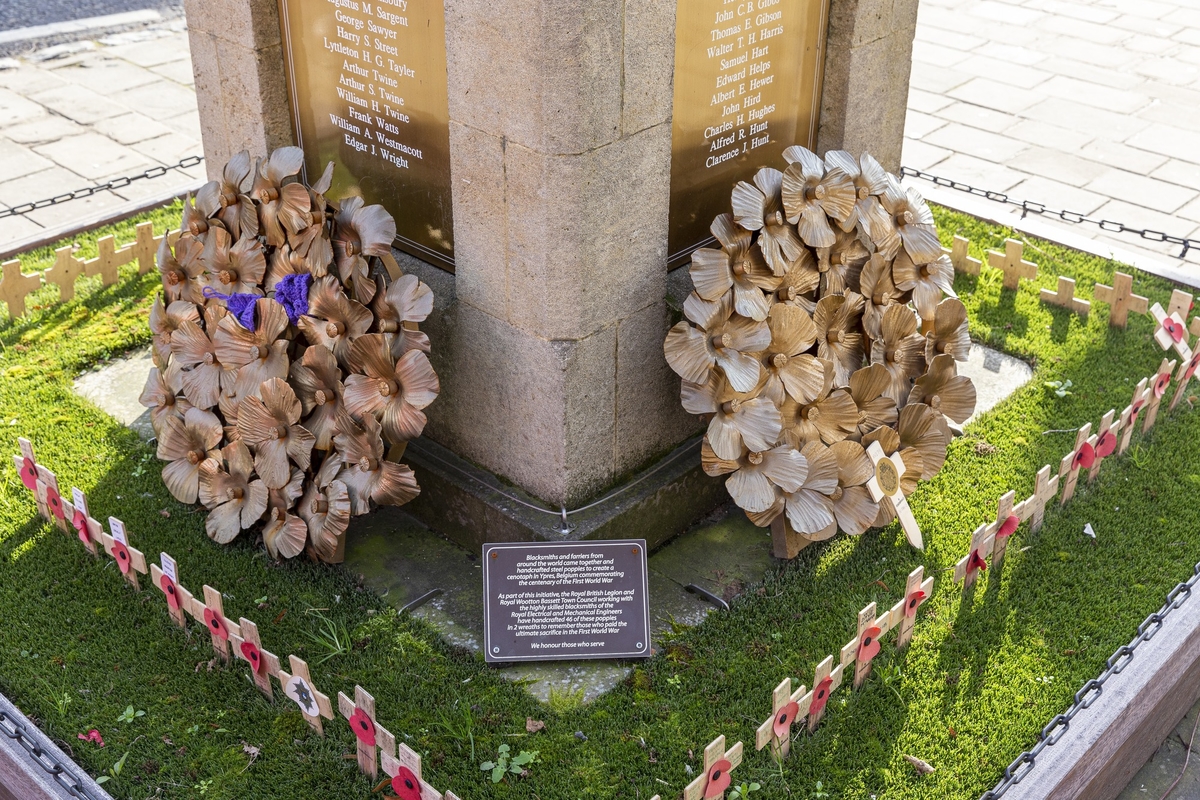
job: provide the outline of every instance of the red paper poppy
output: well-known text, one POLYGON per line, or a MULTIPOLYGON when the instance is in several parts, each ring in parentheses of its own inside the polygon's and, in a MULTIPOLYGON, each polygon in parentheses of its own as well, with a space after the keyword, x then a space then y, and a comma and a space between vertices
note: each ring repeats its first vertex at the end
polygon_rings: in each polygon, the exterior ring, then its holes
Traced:
POLYGON ((37 469, 33 460, 26 457, 23 461, 20 471, 20 477, 23 484, 29 491, 35 492, 38 478, 37 469))
POLYGON ((788 738, 790 734, 790 729, 798 714, 799 707, 797 702, 793 701, 785 705, 777 714, 773 724, 773 731, 776 737, 782 740, 788 738))
POLYGON ((1159 375, 1154 384, 1153 389, 1155 397, 1159 398, 1163 397, 1171 381, 1171 375, 1168 373, 1164 373, 1159 375))
POLYGON ((204 615, 205 622, 211 634, 224 641, 228 640, 229 634, 223 617, 209 608, 205 608, 204 615))
POLYGON ((978 550, 973 550, 970 555, 967 568, 968 574, 981 570, 987 571, 987 562, 979 552, 978 550))
POLYGON ((868 663, 877 655, 880 650, 879 637, 883 631, 877 626, 870 626, 863 634, 860 641, 857 653, 857 660, 861 663, 868 663))
POLYGON ((919 589, 911 593, 906 600, 904 611, 905 617, 914 617, 919 607, 927 597, 927 593, 919 589))
POLYGON ((260 650, 254 643, 247 641, 243 641, 240 646, 240 651, 243 658, 250 664, 252 670, 256 675, 260 672, 262 665, 262 658, 260 650))
POLYGON ((1167 316, 1163 322, 1163 328, 1169 335, 1172 340, 1177 343, 1182 341, 1184 336, 1185 331, 1184 326, 1167 316))
POLYGON ((123 575, 128 574, 131 566, 131 558, 128 549, 123 543, 114 540, 112 548, 112 554, 117 564, 120 571, 123 575))
POLYGON ((1095 448, 1089 443, 1085 442, 1076 453, 1073 462, 1073 469, 1086 468, 1090 469, 1094 465, 1096 456, 1095 448))
POLYGON ((400 800, 421 800, 421 793, 420 782, 412 771, 406 767, 400 766, 391 783, 391 788, 400 800))
POLYGON ((1009 515, 1004 521, 996 533, 996 538, 1001 539, 1011 536, 1016 531, 1019 526, 1021 521, 1019 517, 1015 515, 1009 515))
POLYGON ((79 539, 85 544, 90 544, 91 538, 86 515, 82 511, 77 509, 74 513, 72 520, 72 525, 77 531, 79 539))
POLYGON ((1145 405, 1145 399, 1139 399, 1133 403, 1131 411, 1132 411, 1132 416, 1135 420, 1139 413, 1145 405))
POLYGON ((365 745, 373 747, 376 743, 375 727, 373 722, 367 714, 360 708, 356 708, 354 712, 349 718, 349 722, 352 729, 359 741, 365 745))
POLYGON ((172 611, 178 611, 180 607, 180 599, 174 582, 167 574, 162 574, 159 583, 168 604, 172 611))
POLYGON ((65 520, 65 511, 62 500, 58 491, 53 487, 48 486, 46 492, 46 503, 52 514, 61 520, 65 520))
POLYGON ((731 782, 730 771, 733 765, 726 759, 722 758, 713 764, 708 772, 708 781, 703 794, 705 800, 722 797, 731 782))
POLYGON ((1100 435, 1095 448, 1096 457, 1104 458, 1110 455, 1115 451, 1117 444, 1117 438, 1111 430, 1106 430, 1100 435))
POLYGON ((832 678, 826 677, 814 688, 809 713, 810 718, 815 717, 821 713, 826 705, 831 691, 832 683, 832 678))

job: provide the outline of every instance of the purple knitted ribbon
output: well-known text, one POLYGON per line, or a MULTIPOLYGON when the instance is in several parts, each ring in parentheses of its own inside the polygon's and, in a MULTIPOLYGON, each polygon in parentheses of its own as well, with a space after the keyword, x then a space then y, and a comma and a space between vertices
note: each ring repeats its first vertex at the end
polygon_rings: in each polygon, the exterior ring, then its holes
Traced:
POLYGON ((308 294, 313 277, 307 273, 289 274, 279 280, 275 289, 275 300, 283 306, 291 324, 297 325, 301 316, 308 314, 308 294))
POLYGON ((218 292, 209 287, 205 287, 202 293, 204 297, 220 299, 225 301, 228 309, 243 327, 253 332, 255 328, 254 314, 256 301, 260 298, 256 295, 247 293, 234 293, 226 295, 218 292))

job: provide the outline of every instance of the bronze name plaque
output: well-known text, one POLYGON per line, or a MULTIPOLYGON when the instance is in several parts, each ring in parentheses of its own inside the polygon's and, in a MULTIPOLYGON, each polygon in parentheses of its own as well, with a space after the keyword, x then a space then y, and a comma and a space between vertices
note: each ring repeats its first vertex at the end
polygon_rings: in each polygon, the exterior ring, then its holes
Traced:
POLYGON ((483 545, 485 659, 490 662, 646 657, 650 655, 647 560, 644 540, 613 540, 566 543, 533 542, 483 545))
POLYGON ((693 250, 713 240, 709 228, 714 217, 730 210, 730 193, 737 180, 749 180, 761 166, 780 166, 782 150, 794 143, 812 147, 815 143, 821 93, 828 0, 677 0, 673 116, 673 128, 668 252, 670 268, 684 264, 693 250))
POLYGON ((330 160, 336 162, 331 198, 360 194, 367 204, 381 204, 396 218, 397 230, 396 246, 438 266, 453 269, 453 241, 444 9, 442 0, 279 0, 283 45, 294 125, 298 143, 305 150, 307 179, 316 180, 330 160))

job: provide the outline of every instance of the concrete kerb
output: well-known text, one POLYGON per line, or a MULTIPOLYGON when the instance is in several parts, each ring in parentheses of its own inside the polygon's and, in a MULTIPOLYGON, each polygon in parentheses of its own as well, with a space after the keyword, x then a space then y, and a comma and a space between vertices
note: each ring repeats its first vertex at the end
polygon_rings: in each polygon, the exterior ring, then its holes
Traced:
POLYGON ((113 800, 86 772, 74 762, 4 696, 0 695, 0 769, 0 800, 66 800, 83 797, 87 800, 113 800), (44 763, 61 765, 64 770, 63 777, 84 791, 81 795, 76 791, 69 792, 31 754, 16 738, 12 738, 14 729, 18 729, 28 745, 37 749, 44 763))

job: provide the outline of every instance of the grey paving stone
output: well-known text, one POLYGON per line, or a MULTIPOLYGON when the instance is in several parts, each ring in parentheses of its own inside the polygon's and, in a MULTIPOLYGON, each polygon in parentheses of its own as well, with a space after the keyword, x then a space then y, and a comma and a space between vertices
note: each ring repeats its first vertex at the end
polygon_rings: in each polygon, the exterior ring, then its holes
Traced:
POLYGON ((186 60, 179 60, 156 66, 150 68, 153 72, 168 79, 185 86, 194 86, 194 75, 190 61, 186 60))
POLYGON ((1079 103, 1069 99, 1057 98, 1048 98, 1028 107, 1023 111, 1023 116, 1063 127, 1095 130, 1115 140, 1123 140, 1149 127, 1150 123, 1144 120, 1079 103))
POLYGON ((1008 162, 1028 147, 1026 143, 998 134, 988 132, 955 123, 949 123, 922 139, 935 145, 998 163, 1008 162))
POLYGON ((107 97, 129 89, 157 82, 161 77, 147 69, 116 58, 109 57, 100 52, 75 65, 57 69, 56 74, 63 79, 80 85, 99 95, 107 97))
POLYGON ((0 202, 9 207, 51 197, 88 186, 93 182, 63 167, 51 164, 46 168, 19 178, 0 182, 0 202))
POLYGON ((45 229, 34 221, 22 216, 11 216, 0 219, 0 246, 6 247, 10 244, 36 235, 45 229))
MULTIPOLYGON (((1099 84, 1113 88, 1132 89, 1145 86, 1147 78, 1134 72, 1092 63, 1064 55, 1054 54, 1038 66, 1049 72, 1099 84)), ((1132 56, 1128 63, 1132 63, 1132 56)))
POLYGON ((131 109, 138 111, 154 119, 163 119, 184 114, 196 108, 196 98, 193 90, 168 81, 162 81, 156 83, 127 90, 113 95, 114 99, 131 109))
POLYGON ((152 67, 168 63, 188 60, 188 42, 186 34, 174 34, 174 35, 149 41, 126 44, 106 48, 107 53, 143 67, 152 67))
POLYGON ((910 86, 908 102, 908 108, 925 113, 935 113, 941 109, 955 102, 952 98, 948 98, 943 95, 930 92, 910 86))
POLYGON ((1200 131, 1191 131, 1165 124, 1155 123, 1147 126, 1142 130, 1125 141, 1127 144, 1147 151, 1177 158, 1190 163, 1200 163, 1200 131))
POLYGON ((905 128, 906 134, 918 139, 923 139, 930 133, 947 124, 946 119, 916 111, 910 109, 907 113, 905 128))
POLYGON ((51 161, 22 145, 0 138, 0 183, 34 173, 53 166, 51 161))
POLYGON ((12 90, 0 88, 0 133, 8 127, 40 119, 48 115, 45 107, 31 100, 12 90))
POLYGON ((1006 191, 1028 177, 1025 173, 1020 172, 1007 166, 962 153, 955 152, 940 162, 930 171, 940 176, 950 178, 989 190, 1006 191))
POLYGON ((952 121, 990 132, 1002 132, 1006 135, 1011 135, 1011 130, 1023 121, 1019 117, 966 102, 958 101, 936 112, 936 116, 952 121))
POLYGON ((32 211, 26 216, 44 229, 66 232, 78 228, 80 220, 88 219, 114 209, 125 203, 125 199, 107 191, 69 202, 32 211))
POLYGON ((92 126, 93 130, 107 137, 120 144, 129 145, 140 142, 174 132, 174 129, 137 112, 129 112, 118 116, 99 121, 92 126))
POLYGON ((198 140, 174 132, 169 132, 161 136, 135 143, 130 147, 138 152, 161 163, 169 165, 176 163, 186 157, 203 154, 203 148, 198 140))
POLYGON ((86 128, 73 121, 55 114, 46 114, 41 117, 19 124, 3 128, 0 135, 9 140, 18 144, 33 145, 50 142, 64 137, 86 132, 86 128))
POLYGON ((987 48, 982 48, 983 54, 976 53, 955 66, 958 70, 1004 83, 1024 89, 1031 89, 1048 81, 1053 75, 1041 69, 1023 65, 997 57, 993 57, 987 48))
POLYGON ((1151 101, 1145 95, 1131 90, 1117 89, 1091 82, 1060 75, 1055 75, 1038 88, 1048 94, 1106 110, 1129 114, 1147 106, 1151 101))
POLYGON ((1041 203, 1049 207, 1068 210, 1084 214, 1089 214, 1107 203, 1111 199, 1099 193, 1083 190, 1069 184, 1034 175, 1007 190, 1009 194, 1018 199, 1041 203))
POLYGON ((76 84, 65 82, 59 86, 31 94, 30 99, 42 104, 59 114, 83 125, 89 125, 101 120, 128 112, 129 108, 110 98, 99 95, 83 86, 76 84))
POLYGON ((944 45, 923 40, 914 40, 912 55, 913 60, 943 68, 951 67, 970 58, 970 54, 944 45))
POLYGON ((1086 159, 1132 171, 1147 174, 1168 161, 1167 156, 1132 147, 1121 143, 1098 137, 1080 150, 1078 154, 1086 159))
POLYGON ((1080 185, 1096 178, 1108 170, 1103 166, 1070 154, 1054 147, 1042 146, 1030 146, 1012 160, 1009 165, 1030 174, 1043 176, 1072 185, 1080 185))
POLYGON ((1047 96, 1038 89, 1032 90, 1020 89, 988 78, 976 77, 968 81, 945 90, 945 94, 956 99, 1012 114, 1020 114, 1032 106, 1045 100, 1047 96))
POLYGON ((36 148, 37 153, 70 170, 89 179, 96 180, 108 175, 129 173, 146 168, 153 163, 151 159, 96 132, 89 132, 76 136, 68 137, 36 148))
POLYGON ((1071 152, 1078 151, 1095 140, 1096 132, 1069 129, 1030 119, 1022 119, 1015 124, 1004 129, 1006 134, 1031 144, 1044 146, 1052 144, 1055 148, 1071 152))
POLYGON ((1196 196, 1200 188, 1187 188, 1132 172, 1114 169, 1105 172, 1086 184, 1085 188, 1089 190, 1167 214, 1172 213, 1196 196))
POLYGON ((902 164, 911 168, 921 170, 930 170, 951 155, 951 151, 909 138, 904 139, 902 151, 902 164))
POLYGON ((1152 177, 1181 186, 1194 189, 1200 188, 1200 165, 1181 161, 1177 159, 1170 159, 1149 173, 1152 177))

